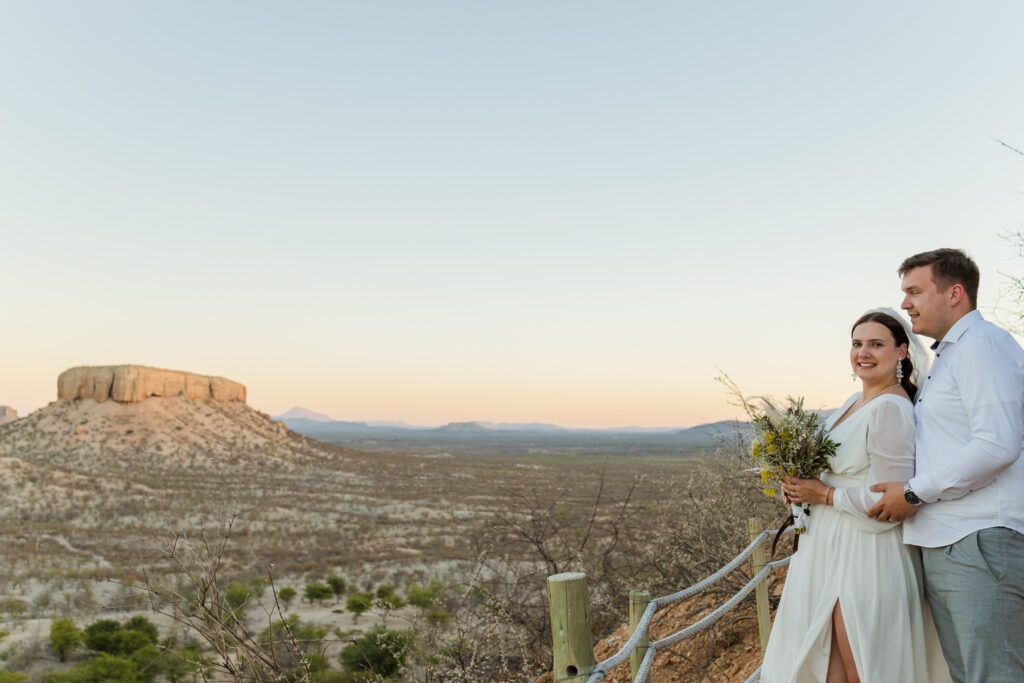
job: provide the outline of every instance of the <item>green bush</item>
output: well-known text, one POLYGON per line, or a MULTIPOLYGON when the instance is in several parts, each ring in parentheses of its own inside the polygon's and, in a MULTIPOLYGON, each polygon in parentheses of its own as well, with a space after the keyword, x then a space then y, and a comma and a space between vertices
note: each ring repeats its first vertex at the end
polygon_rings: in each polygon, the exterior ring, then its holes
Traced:
POLYGON ((233 610, 238 611, 254 595, 253 591, 247 586, 235 581, 231 581, 227 586, 224 595, 226 601, 233 610))
POLYGON ((373 594, 369 593, 357 592, 349 597, 346 603, 346 609, 355 614, 355 621, 363 613, 369 610, 372 606, 374 598, 373 594))
POLYGON ((140 673, 140 678, 144 681, 148 682, 153 681, 160 672, 160 665, 164 658, 164 653, 153 644, 147 643, 127 655, 126 658, 133 662, 140 673))
POLYGON ((327 631, 324 627, 307 625, 293 630, 294 639, 307 651, 320 649, 320 643, 327 635, 327 631))
POLYGON ((262 597, 269 582, 267 578, 261 577, 253 577, 247 581, 247 585, 253 596, 258 599, 262 597))
POLYGON ((143 679, 135 663, 127 659, 104 653, 79 664, 69 671, 43 674, 42 679, 43 683, 143 683, 143 679))
POLYGON ((405 663, 407 654, 412 638, 409 632, 389 630, 379 626, 374 628, 343 649, 338 657, 344 669, 351 672, 371 672, 386 679, 397 674, 405 663))
POLYGON ((427 622, 434 626, 442 626, 448 622, 450 618, 449 612, 442 607, 429 607, 423 610, 422 614, 427 622))
POLYGON ((140 615, 136 615, 125 622, 122 628, 127 631, 136 631, 144 635, 149 643, 157 644, 159 637, 158 631, 155 625, 145 617, 140 615))
POLYGON ((51 625, 49 635, 50 648, 61 662, 65 662, 69 654, 75 650, 82 641, 82 632, 77 628, 73 619, 68 617, 54 619, 51 625))
POLYGON ((86 627, 82 639, 86 647, 97 652, 115 655, 128 655, 147 645, 156 644, 158 640, 158 633, 155 625, 143 616, 136 616, 131 618, 122 625, 112 619, 102 619, 95 622, 86 627))
POLYGON ((259 638, 259 642, 263 644, 269 644, 272 642, 278 642, 288 637, 289 630, 293 633, 298 629, 300 620, 298 615, 289 615, 286 619, 273 621, 270 626, 261 632, 259 638))
POLYGON ((11 597, 7 597, 0 601, 0 610, 6 612, 12 616, 18 616, 24 613, 27 609, 27 604, 23 601, 19 599, 11 597))
POLYGON ((336 598, 340 598, 344 593, 347 587, 347 583, 342 577, 336 576, 327 576, 326 582, 333 592, 336 598))
POLYGON ((314 602, 321 603, 326 599, 334 595, 334 591, 328 585, 314 582, 306 585, 304 589, 304 596, 311 604, 314 602))
POLYGON ((101 619, 87 626, 83 634, 83 641, 86 647, 99 653, 118 654, 119 650, 118 643, 118 635, 121 629, 120 625, 117 621, 109 619, 101 619))
POLYGON ((413 584, 408 588, 407 595, 408 602, 416 607, 425 608, 432 606, 441 597, 442 589, 440 582, 434 581, 428 588, 417 584, 413 584))
POLYGON ((278 598, 284 605, 287 610, 289 603, 297 596, 297 593, 293 587, 282 587, 278 593, 278 598))
POLYGON ((394 586, 384 584, 379 587, 376 592, 377 600, 377 606, 386 611, 396 610, 401 608, 405 605, 405 601, 399 596, 395 592, 394 586))

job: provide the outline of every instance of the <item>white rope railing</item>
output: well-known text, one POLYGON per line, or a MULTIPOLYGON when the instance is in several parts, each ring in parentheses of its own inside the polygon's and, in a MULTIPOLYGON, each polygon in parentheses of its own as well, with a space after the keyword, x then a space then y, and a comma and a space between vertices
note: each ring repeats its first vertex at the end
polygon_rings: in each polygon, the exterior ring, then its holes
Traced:
MULTIPOLYGON (((629 639, 615 654, 597 664, 585 683, 599 683, 610 670, 627 660, 646 634, 654 614, 660 609, 698 593, 728 575, 749 558, 752 553, 772 534, 768 531, 762 531, 749 545, 727 564, 713 574, 694 585, 672 594, 651 600, 629 639)), ((745 598, 771 571, 788 563, 792 557, 768 563, 735 594, 727 601, 697 622, 679 631, 648 645, 646 653, 633 683, 645 683, 656 653, 658 649, 671 645, 708 628, 745 598)), ((747 683, 755 682, 760 671, 759 667, 747 683)))

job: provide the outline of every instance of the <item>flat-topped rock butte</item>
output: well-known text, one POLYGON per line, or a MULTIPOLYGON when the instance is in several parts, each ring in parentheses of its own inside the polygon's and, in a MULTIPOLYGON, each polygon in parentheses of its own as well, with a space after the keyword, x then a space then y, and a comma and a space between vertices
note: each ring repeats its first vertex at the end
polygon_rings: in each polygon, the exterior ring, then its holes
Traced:
POLYGON ((110 400, 120 403, 139 403, 150 397, 172 397, 181 396, 191 399, 224 402, 246 402, 246 386, 224 378, 137 365, 119 365, 115 366, 81 366, 68 369, 58 376, 58 400, 70 400, 91 398, 101 403, 110 400))
POLYGON ((18 419, 17 411, 10 406, 0 405, 0 425, 18 419))

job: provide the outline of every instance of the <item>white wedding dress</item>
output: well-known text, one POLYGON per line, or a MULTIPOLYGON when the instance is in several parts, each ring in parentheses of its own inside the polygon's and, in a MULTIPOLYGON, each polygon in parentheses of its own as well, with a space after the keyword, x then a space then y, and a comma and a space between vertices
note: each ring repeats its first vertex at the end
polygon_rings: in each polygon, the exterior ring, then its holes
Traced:
MULTIPOLYGON (((902 396, 886 394, 872 400, 833 429, 830 437, 840 445, 829 469, 820 476, 823 482, 836 488, 832 505, 812 505, 806 532, 800 536, 799 549, 792 559, 762 666, 761 683, 820 683, 826 680, 831 646, 833 608, 838 600, 861 683, 939 683, 951 680, 942 655, 932 619, 924 600, 918 549, 903 545, 901 525, 874 521, 865 514, 882 496, 868 489, 874 483, 909 480, 914 474, 915 423, 912 403, 902 396)), ((860 395, 855 393, 826 423, 830 428, 860 395)))

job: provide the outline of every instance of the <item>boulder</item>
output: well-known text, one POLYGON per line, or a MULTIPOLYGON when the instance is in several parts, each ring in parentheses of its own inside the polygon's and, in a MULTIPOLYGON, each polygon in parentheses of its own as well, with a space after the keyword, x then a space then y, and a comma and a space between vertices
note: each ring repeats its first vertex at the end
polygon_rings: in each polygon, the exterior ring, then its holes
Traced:
POLYGON ((169 397, 182 396, 193 399, 227 402, 233 401, 246 402, 246 389, 244 385, 223 378, 206 376, 185 372, 134 365, 115 366, 82 366, 66 370, 58 377, 58 400, 92 398, 101 403, 109 399, 122 403, 138 403, 150 397, 169 397))
POLYGON ((18 419, 17 411, 11 407, 0 405, 0 424, 2 424, 13 421, 18 419))

